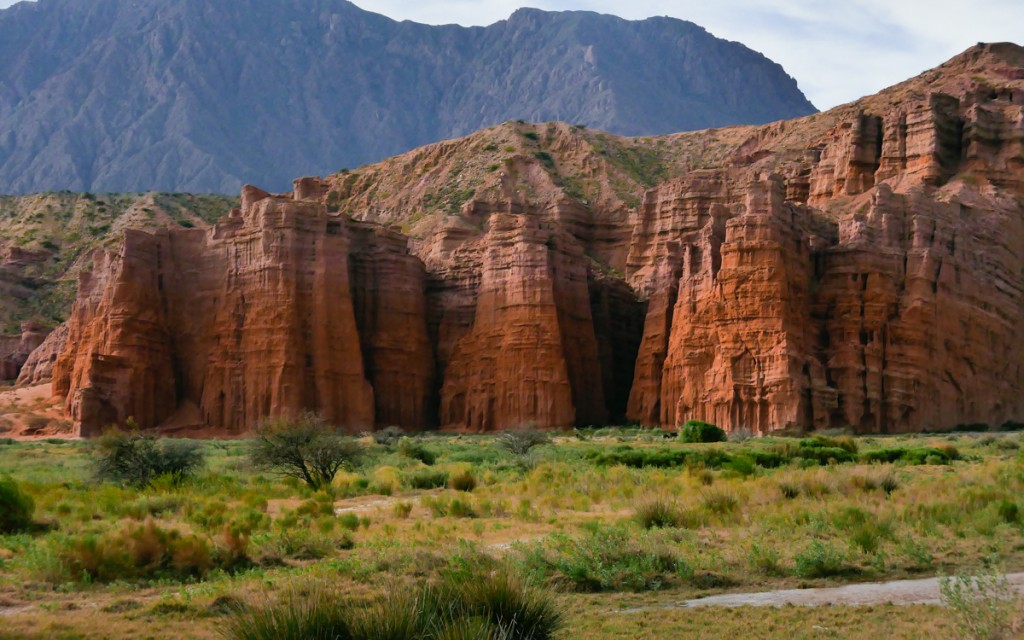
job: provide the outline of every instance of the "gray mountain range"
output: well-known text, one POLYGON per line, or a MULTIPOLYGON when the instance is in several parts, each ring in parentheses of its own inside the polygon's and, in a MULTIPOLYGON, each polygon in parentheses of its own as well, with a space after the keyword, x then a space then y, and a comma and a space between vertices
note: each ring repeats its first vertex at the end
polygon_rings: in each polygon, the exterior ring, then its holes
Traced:
POLYGON ((547 12, 526 8, 489 27, 433 26, 391 20, 341 0, 44 0, 20 3, 0 12, 0 194, 57 190, 120 192, 146 190, 233 193, 245 182, 283 190, 294 176, 335 172, 512 119, 561 120, 627 135, 645 135, 738 124, 753 124, 809 114, 816 110, 781 66, 740 44, 719 39, 695 24, 667 17, 633 21, 587 12, 547 12))

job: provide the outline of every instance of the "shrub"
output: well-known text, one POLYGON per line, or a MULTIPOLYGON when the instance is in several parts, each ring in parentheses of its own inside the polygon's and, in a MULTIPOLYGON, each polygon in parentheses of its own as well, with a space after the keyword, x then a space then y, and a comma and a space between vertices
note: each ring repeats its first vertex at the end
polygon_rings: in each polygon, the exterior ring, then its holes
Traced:
POLYGON ((172 483, 178 483, 192 475, 204 465, 204 459, 200 443, 182 440, 160 439, 150 435, 117 431, 109 431, 98 439, 94 445, 95 466, 96 474, 100 479, 137 487, 146 487, 162 476, 172 483))
POLYGON ((497 438, 497 444, 502 448, 517 456, 524 456, 535 447, 551 443, 550 436, 545 432, 533 429, 524 428, 505 432, 497 438))
POLYGON ((376 444, 384 446, 391 446, 403 438, 404 432, 402 428, 395 426, 390 426, 372 433, 372 438, 376 444))
POLYGON ((417 460, 428 466, 433 465, 436 461, 436 455, 421 444, 415 442, 407 438, 404 438, 400 441, 398 450, 400 455, 413 460, 417 460))
POLYGON ((705 422, 695 420, 691 420, 686 422, 680 431, 679 437, 683 442, 690 443, 706 443, 723 442, 727 439, 725 431, 716 425, 705 422))
POLYGON ((120 580, 155 579, 164 578, 183 579, 204 577, 213 568, 229 568, 247 563, 247 541, 243 538, 225 537, 225 545, 217 549, 207 540, 192 534, 184 534, 174 529, 162 529, 153 520, 140 524, 128 524, 125 528, 102 535, 87 534, 62 544, 57 556, 67 573, 75 578, 105 583, 120 580))
POLYGON ((1004 573, 987 569, 974 576, 959 576, 940 579, 940 591, 943 603, 954 613, 962 637, 971 640, 999 640, 1013 638, 1021 628, 1020 600, 1004 573))
POLYGON ((681 521, 681 514, 675 504, 660 498, 641 504, 635 511, 634 518, 644 529, 678 527, 681 521))
POLYGON ((471 492, 477 487, 477 481, 471 469, 459 469, 449 475, 448 483, 450 488, 458 491, 471 492))
POLYGON ((803 578, 820 578, 845 575, 852 573, 854 569, 846 564, 846 558, 844 554, 831 545, 814 540, 807 548, 796 554, 794 558, 796 575, 803 578))
POLYGON ((25 530, 31 527, 35 504, 32 498, 20 489, 13 479, 3 477, 0 481, 0 533, 11 533, 25 530))
POLYGON ((411 488, 427 490, 447 486, 449 475, 448 471, 444 469, 428 468, 421 468, 414 470, 406 476, 406 481, 411 488))
POLYGON ((263 423, 249 453, 251 461, 256 467, 276 472, 284 476, 297 478, 315 490, 330 486, 335 476, 344 466, 353 466, 362 454, 362 446, 357 442, 342 435, 326 423, 318 414, 306 413, 296 419, 282 418, 271 419, 263 423))
POLYGON ((998 515, 1002 521, 1008 524, 1016 524, 1020 522, 1021 517, 1018 505, 1012 501, 1004 499, 998 503, 997 508, 998 515))

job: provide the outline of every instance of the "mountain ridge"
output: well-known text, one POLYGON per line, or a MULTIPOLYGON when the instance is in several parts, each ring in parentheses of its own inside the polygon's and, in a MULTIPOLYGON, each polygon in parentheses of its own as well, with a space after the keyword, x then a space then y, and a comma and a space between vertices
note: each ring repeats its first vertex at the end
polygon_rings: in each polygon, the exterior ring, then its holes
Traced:
POLYGON ((21 193, 55 190, 116 192, 169 191, 236 193, 245 181, 282 189, 294 174, 323 174, 376 161, 434 141, 456 137, 509 119, 566 120, 633 136, 742 123, 764 122, 814 112, 793 79, 776 63, 740 44, 719 40, 693 23, 663 17, 634 22, 596 13, 521 10, 489 27, 432 26, 391 20, 341 0, 212 3, 207 1, 44 0, 0 10, 0 192, 21 193))

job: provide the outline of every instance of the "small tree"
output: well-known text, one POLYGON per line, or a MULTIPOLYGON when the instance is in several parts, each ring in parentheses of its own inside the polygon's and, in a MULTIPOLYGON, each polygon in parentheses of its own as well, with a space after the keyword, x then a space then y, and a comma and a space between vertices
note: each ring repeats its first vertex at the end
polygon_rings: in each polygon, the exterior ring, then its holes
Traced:
POLYGON ((261 426, 250 453, 251 460, 255 466, 278 473, 285 476, 298 478, 315 490, 329 486, 338 472, 345 466, 355 464, 362 452, 362 446, 354 440, 344 436, 317 414, 307 412, 296 418, 275 418, 265 421, 261 426))
POLYGON ((520 428, 522 429, 511 430, 501 434, 497 439, 498 445, 513 454, 519 456, 524 456, 530 452, 535 447, 551 443, 550 436, 545 432, 530 428, 520 428))
POLYGON ((160 476, 169 477, 176 482, 180 482, 202 468, 204 460, 200 444, 194 441, 163 439, 150 435, 113 430, 107 432, 94 443, 96 474, 100 479, 139 487, 147 486, 160 476))

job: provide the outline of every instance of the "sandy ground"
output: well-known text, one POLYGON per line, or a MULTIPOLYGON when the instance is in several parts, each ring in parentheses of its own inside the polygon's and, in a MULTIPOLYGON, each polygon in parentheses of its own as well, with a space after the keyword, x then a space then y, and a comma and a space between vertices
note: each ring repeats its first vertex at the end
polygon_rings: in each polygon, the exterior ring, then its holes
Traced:
MULTIPOLYGON (((834 605, 862 606, 887 604, 902 605, 941 604, 940 577, 926 579, 854 584, 831 588, 792 589, 762 592, 725 594, 651 607, 640 607, 625 609, 619 613, 629 614, 659 609, 711 607, 771 606, 778 607, 786 605, 807 606, 812 607, 834 605)), ((1016 592, 1024 594, 1024 572, 1007 575, 1010 585, 1016 592)))
POLYGON ((40 385, 25 387, 10 387, 0 390, 0 437, 8 437, 29 439, 51 437, 71 437, 71 424, 66 420, 59 399, 53 399, 50 382, 40 385))

